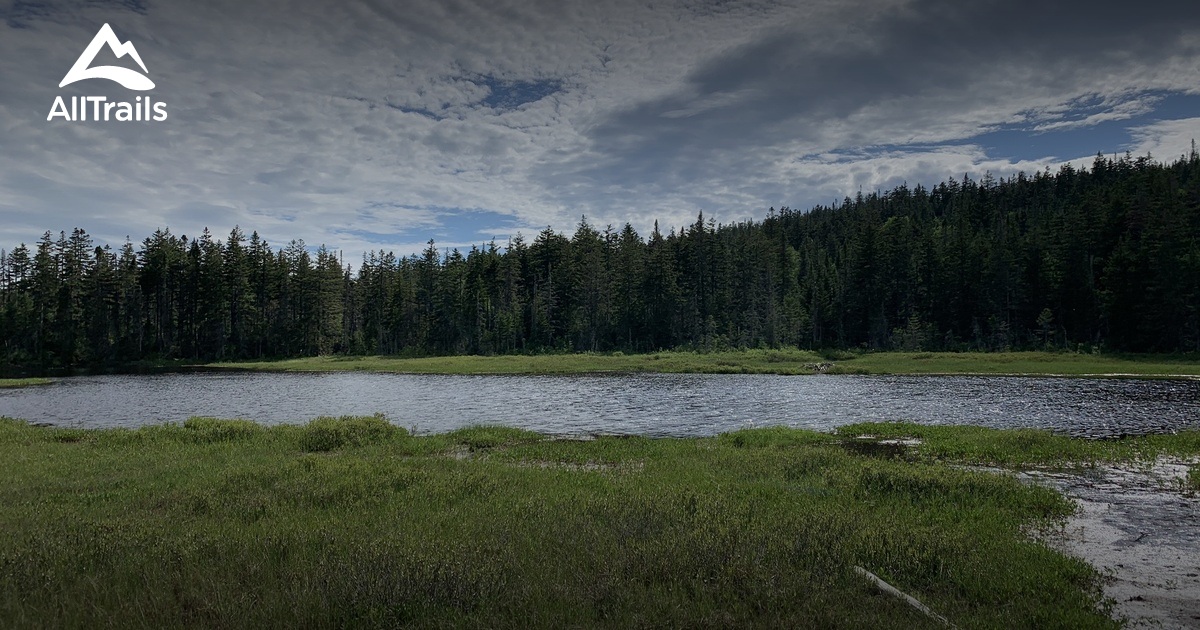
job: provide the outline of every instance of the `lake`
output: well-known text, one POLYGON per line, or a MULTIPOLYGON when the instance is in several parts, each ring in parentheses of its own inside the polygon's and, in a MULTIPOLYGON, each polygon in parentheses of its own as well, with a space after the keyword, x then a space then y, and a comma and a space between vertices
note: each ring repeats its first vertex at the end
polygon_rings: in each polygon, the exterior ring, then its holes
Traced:
POLYGON ((181 422, 194 415, 251 419, 267 424, 304 422, 320 415, 363 415, 381 412, 397 424, 431 434, 476 424, 502 424, 560 435, 633 434, 652 436, 705 436, 746 427, 778 425, 824 430, 855 422, 903 420, 934 424, 970 424, 1001 428, 1024 427, 1046 428, 1077 436, 1106 437, 1200 428, 1200 381, 1015 377, 917 376, 644 374, 547 376, 479 376, 349 373, 202 372, 155 375, 117 375, 72 377, 44 386, 0 390, 0 415, 51 425, 77 427, 131 427, 164 422, 181 422))

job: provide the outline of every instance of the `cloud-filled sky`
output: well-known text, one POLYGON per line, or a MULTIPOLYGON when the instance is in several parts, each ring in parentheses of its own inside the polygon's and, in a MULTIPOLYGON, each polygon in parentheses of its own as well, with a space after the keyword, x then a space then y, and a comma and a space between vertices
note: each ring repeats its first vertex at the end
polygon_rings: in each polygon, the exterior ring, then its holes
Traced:
MULTIPOLYGON (((804 208, 903 183, 931 185, 962 174, 1005 176, 1126 151, 1168 160, 1186 152, 1200 132, 1200 9, 1184 1, 800 0, 455 0, 204 0, 13 0, 0 7, 0 248, 37 240, 42 232, 84 227, 101 244, 139 240, 160 226, 193 236, 206 226, 221 238, 236 224, 280 246, 293 237, 343 250, 350 261, 368 249, 416 252, 432 237, 444 248, 505 239, 519 231, 530 237, 548 225, 569 233, 584 214, 595 225, 631 223, 645 234, 656 219, 666 228, 692 222, 699 210, 723 223, 764 216, 768 207, 804 208), (137 93, 101 78, 57 86, 104 23, 135 46, 156 87, 137 93), (46 121, 56 96, 103 95, 122 102, 146 95, 168 106, 163 122, 46 121)), ((93 65, 137 66, 104 48, 93 65)))

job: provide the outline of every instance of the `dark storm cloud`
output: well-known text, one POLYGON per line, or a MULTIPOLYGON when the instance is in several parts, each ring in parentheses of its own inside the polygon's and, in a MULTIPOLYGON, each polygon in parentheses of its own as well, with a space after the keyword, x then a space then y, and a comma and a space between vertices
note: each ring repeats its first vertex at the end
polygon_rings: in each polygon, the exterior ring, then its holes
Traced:
MULTIPOLYGON (((13 0, 10 6, 0 12, 7 26, 16 29, 24 29, 34 27, 38 21, 49 21, 65 17, 78 4, 59 0, 13 0)), ((93 7, 106 8, 117 10, 125 10, 135 13, 145 15, 148 9, 146 2, 142 0, 89 0, 89 4, 93 7)))
POLYGON ((922 0, 871 14, 845 14, 822 33, 783 31, 708 62, 689 75, 683 90, 615 113, 590 133, 601 167, 593 171, 594 155, 573 175, 638 182, 693 178, 724 169, 721 153, 776 146, 782 137, 818 152, 847 147, 903 144, 924 134, 926 142, 963 139, 997 126, 994 98, 1010 102, 1009 120, 1054 121, 1055 112, 1022 110, 1022 103, 1037 104, 1037 96, 1068 102, 1094 90, 1106 97, 1091 96, 1112 109, 1163 82, 1152 76, 1140 85, 1135 78, 1143 69, 1161 67, 1183 54, 1195 62, 1195 36, 1200 30, 1200 11, 1180 11, 1179 2, 1082 2, 922 0), (882 110, 866 120, 887 125, 843 129, 829 146, 829 126, 869 110, 882 110), (963 107, 979 109, 978 117, 964 116, 958 125, 930 134, 926 118, 965 113, 963 107), (887 110, 897 102, 926 109, 889 116, 887 110), (1113 77, 1135 79, 1111 84, 1113 77))

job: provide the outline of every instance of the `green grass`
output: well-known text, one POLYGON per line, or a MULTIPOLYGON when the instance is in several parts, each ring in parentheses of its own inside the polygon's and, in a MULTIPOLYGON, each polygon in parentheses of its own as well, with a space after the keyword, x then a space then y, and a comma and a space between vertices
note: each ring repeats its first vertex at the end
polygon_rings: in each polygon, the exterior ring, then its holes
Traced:
POLYGON ((1200 431, 1184 431, 1174 434, 1149 435, 1110 440, 1094 440, 1074 439, 1047 431, 1031 429, 996 429, 966 426, 922 425, 909 423, 888 422, 884 423, 862 423, 840 427, 835 431, 840 437, 852 439, 862 436, 884 439, 917 438, 922 443, 908 454, 925 462, 942 461, 955 463, 992 464, 1010 467, 1035 465, 1046 466, 1090 465, 1101 462, 1146 461, 1163 455, 1187 458, 1200 456, 1200 431))
MULTIPOLYGON (((322 418, 306 425, 263 427, 242 421, 203 419, 133 430, 55 429, 0 418, 0 598, 0 619, 6 627, 746 627, 937 627, 934 623, 854 574, 860 565, 926 603, 962 628, 1114 627, 1100 603, 1099 575, 1089 566, 1028 539, 1022 532, 1067 516, 1072 506, 1052 489, 1024 486, 1012 477, 963 470, 937 460, 941 457, 992 459, 986 441, 970 429, 931 430, 911 425, 860 425, 843 436, 777 428, 746 430, 705 439, 606 437, 585 441, 548 440, 518 428, 482 427, 419 437, 373 418, 322 418), (922 435, 938 457, 873 458, 843 446, 846 436, 866 432, 922 435)), ((1037 460, 1050 437, 1017 435, 1000 450, 1011 461, 1037 460)), ((1200 451, 1194 435, 1163 440, 1153 448, 1200 451)), ((1147 449, 1130 447, 1116 454, 1139 454, 1147 449)), ((1088 444, 1065 452, 1090 454, 1088 444)))
POLYGON ((863 354, 852 360, 836 365, 850 371, 874 374, 990 374, 1045 375, 1200 375, 1200 355, 1104 355, 1042 352, 978 353, 908 353, 890 352, 863 354))
POLYGON ((319 418, 304 426, 301 433, 301 447, 305 452, 321 452, 334 450, 349 446, 353 447, 382 442, 405 435, 406 431, 390 423, 381 415, 366 417, 354 417, 350 416, 335 418, 331 417, 319 418))
POLYGON ((818 353, 796 350, 746 350, 708 353, 684 352, 660 352, 651 354, 593 353, 534 355, 467 356, 408 358, 378 356, 358 357, 327 356, 276 361, 216 363, 209 367, 273 371, 360 371, 426 374, 563 374, 617 372, 813 374, 818 364, 833 364, 827 370, 832 373, 855 374, 949 374, 1096 375, 1122 374, 1152 376, 1177 375, 1200 376, 1200 357, 1161 355, 1103 355, 1037 352, 991 353, 859 353, 836 351, 818 353))
POLYGON ((804 374, 813 372, 806 365, 824 361, 818 354, 795 350, 752 350, 748 351, 710 353, 670 352, 626 355, 622 353, 602 354, 595 353, 527 355, 463 356, 408 358, 378 356, 356 357, 331 356, 259 362, 215 363, 213 367, 276 371, 363 371, 426 374, 564 374, 614 372, 661 372, 684 373, 704 372, 727 373, 771 373, 804 374))
POLYGON ((50 384, 54 380, 47 378, 13 378, 11 379, 0 379, 0 388, 15 388, 50 384))

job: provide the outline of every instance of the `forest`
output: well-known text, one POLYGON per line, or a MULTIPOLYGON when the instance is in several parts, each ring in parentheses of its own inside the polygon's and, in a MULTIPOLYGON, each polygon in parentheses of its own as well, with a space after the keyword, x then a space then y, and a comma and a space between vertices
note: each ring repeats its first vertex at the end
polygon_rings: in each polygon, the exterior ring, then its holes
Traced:
POLYGON ((311 248, 299 239, 279 248, 236 227, 223 241, 206 231, 190 238, 162 228, 136 245, 98 246, 82 228, 0 251, 0 363, 6 371, 40 371, 170 360, 228 360, 337 354, 438 355, 773 347, 981 351, 1045 348, 1087 352, 1200 352, 1200 157, 1194 149, 1170 164, 1146 157, 1096 157, 1090 169, 1070 167, 1001 179, 951 179, 930 188, 901 186, 806 210, 770 209, 762 220, 719 224, 701 214, 691 225, 643 236, 631 226, 599 228, 582 219, 571 236, 547 228, 528 241, 519 235, 504 243, 443 252, 432 240, 421 254, 368 253, 353 266, 327 247, 311 248))

